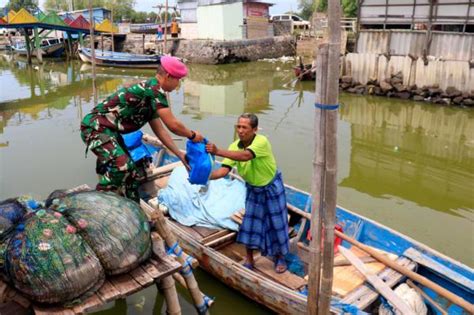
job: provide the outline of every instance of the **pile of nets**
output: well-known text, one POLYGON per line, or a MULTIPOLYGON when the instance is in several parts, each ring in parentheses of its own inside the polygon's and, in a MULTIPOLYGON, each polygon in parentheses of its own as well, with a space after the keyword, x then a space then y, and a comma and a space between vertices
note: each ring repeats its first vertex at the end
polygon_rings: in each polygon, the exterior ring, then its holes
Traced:
POLYGON ((40 303, 66 303, 84 297, 98 289, 103 283, 106 274, 116 274, 130 271, 149 257, 151 250, 150 230, 146 216, 136 203, 113 193, 90 191, 59 195, 58 198, 52 198, 45 204, 49 206, 21 202, 19 199, 10 199, 0 203, 0 273, 2 277, 29 298, 40 303))

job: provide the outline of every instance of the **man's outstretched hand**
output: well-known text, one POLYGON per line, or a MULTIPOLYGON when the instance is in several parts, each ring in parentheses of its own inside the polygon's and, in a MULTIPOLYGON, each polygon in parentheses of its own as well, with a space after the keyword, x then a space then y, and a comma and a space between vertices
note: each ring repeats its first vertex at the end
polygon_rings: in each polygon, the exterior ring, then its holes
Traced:
POLYGON ((206 152, 210 153, 214 155, 216 155, 218 150, 217 146, 215 144, 208 142, 206 145, 206 152))

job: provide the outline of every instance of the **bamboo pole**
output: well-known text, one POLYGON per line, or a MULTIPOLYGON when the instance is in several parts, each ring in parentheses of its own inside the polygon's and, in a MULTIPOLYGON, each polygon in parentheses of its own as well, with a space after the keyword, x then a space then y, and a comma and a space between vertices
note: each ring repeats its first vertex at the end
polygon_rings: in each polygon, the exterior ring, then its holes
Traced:
POLYGON ((115 1, 113 1, 111 9, 111 25, 112 23, 111 32, 112 48, 112 52, 115 52, 114 37, 114 30, 113 32, 114 24, 114 9, 115 1))
MULTIPOLYGON (((311 232, 310 253, 309 257, 310 263, 308 272, 309 276, 308 289, 308 313, 313 315, 318 314, 318 301, 320 294, 321 253, 320 241, 321 237, 322 217, 321 215, 323 207, 323 176, 325 165, 323 153, 324 140, 323 133, 325 126, 325 121, 321 110, 315 110, 314 126, 315 130, 314 137, 313 167, 312 186, 312 209, 310 225, 311 232)), ((326 91, 325 87, 326 81, 322 79, 327 72, 327 59, 328 49, 327 45, 321 45, 318 50, 316 84, 316 103, 323 103, 326 96, 326 91)))
POLYGON ((183 254, 183 252, 179 245, 175 236, 170 229, 167 223, 166 219, 160 211, 156 211, 152 207, 142 200, 140 202, 141 208, 147 213, 152 214, 152 219, 155 223, 155 227, 165 241, 167 246, 176 254, 178 261, 182 264, 183 268, 181 272, 185 280, 195 306, 199 314, 209 314, 208 309, 209 304, 208 301, 200 290, 197 282, 195 278, 190 265, 183 254))
POLYGON ((328 1, 329 44, 321 44, 317 60, 316 99, 313 170, 313 182, 312 186, 313 206, 311 225, 312 237, 310 245, 310 261, 308 291, 308 314, 317 314, 324 315, 329 313, 332 290, 334 254, 333 250, 337 184, 336 180, 337 158, 337 116, 338 92, 340 41, 340 3, 336 1, 328 1), (321 250, 321 238, 323 234, 324 243, 321 250))
POLYGON ((96 82, 96 69, 95 50, 94 25, 94 21, 92 7, 92 0, 89 0, 89 11, 90 27, 89 32, 90 30, 90 37, 91 55, 92 73, 93 91, 94 107, 97 103, 97 99, 96 82))
MULTIPOLYGON (((325 315, 329 313, 330 305, 332 294, 333 274, 334 252, 333 246, 334 242, 334 229, 336 218, 337 178, 337 126, 338 114, 336 109, 322 111, 326 117, 325 140, 324 150, 325 152, 326 175, 324 178, 324 202, 325 206, 323 214, 323 222, 324 242, 322 252, 322 260, 321 293, 319 301, 319 315, 325 315)), ((340 1, 328 1, 328 22, 329 30, 328 62, 326 102, 322 104, 335 105, 339 103, 339 72, 340 51, 341 47, 340 43, 341 37, 340 18, 341 6, 340 1)))
POLYGON ((165 0, 165 21, 164 26, 165 24, 164 33, 164 40, 163 44, 164 44, 163 54, 166 54, 167 52, 167 35, 168 17, 168 0, 165 0))
MULTIPOLYGON (((172 274, 156 282, 158 288, 164 295, 167 307, 167 315, 181 315, 181 308, 179 302, 178 296, 174 279, 172 274)), ((164 246, 163 241, 159 235, 152 233, 152 240, 153 252, 162 255, 166 255, 165 247, 164 246)))

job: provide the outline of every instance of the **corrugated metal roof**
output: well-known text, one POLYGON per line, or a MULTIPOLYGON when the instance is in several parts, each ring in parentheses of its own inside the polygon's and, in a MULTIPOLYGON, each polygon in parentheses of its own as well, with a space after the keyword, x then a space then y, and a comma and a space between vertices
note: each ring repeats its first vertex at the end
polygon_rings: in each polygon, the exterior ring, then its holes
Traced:
MULTIPOLYGON (((426 31, 388 30, 362 30, 359 35, 357 46, 357 52, 362 53, 380 53, 378 54, 388 53, 394 56, 405 56, 409 54, 415 57, 422 57, 426 39, 426 31), (390 38, 390 45, 387 44, 390 38)), ((468 61, 472 59, 474 55, 474 34, 470 33, 438 32, 432 32, 432 39, 428 55, 447 60, 461 60, 468 61)))
POLYGON ((474 58, 474 35, 463 34, 439 33, 433 33, 432 40, 429 52, 429 56, 430 55, 441 58, 447 60, 464 60, 468 61, 474 58))
POLYGON ((386 52, 387 45, 388 41, 388 37, 389 33, 381 31, 360 31, 358 40, 357 45, 357 52, 362 53, 382 53, 386 52))

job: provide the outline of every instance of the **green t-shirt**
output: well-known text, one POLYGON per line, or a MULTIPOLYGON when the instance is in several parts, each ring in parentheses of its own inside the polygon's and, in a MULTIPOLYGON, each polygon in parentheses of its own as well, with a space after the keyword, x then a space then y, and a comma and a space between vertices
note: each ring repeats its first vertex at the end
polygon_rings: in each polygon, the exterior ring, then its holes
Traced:
POLYGON ((248 184, 259 187, 267 185, 275 176, 277 168, 275 159, 272 151, 271 144, 265 136, 257 134, 250 145, 246 148, 243 147, 239 139, 231 144, 228 149, 230 151, 243 151, 246 149, 254 153, 254 158, 248 161, 236 161, 226 158, 221 163, 230 167, 236 166, 239 173, 248 184))

